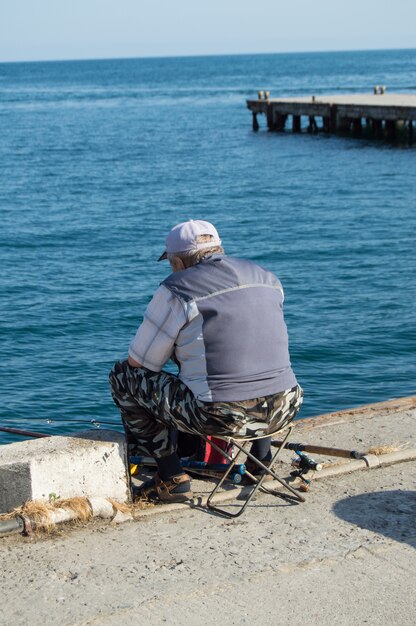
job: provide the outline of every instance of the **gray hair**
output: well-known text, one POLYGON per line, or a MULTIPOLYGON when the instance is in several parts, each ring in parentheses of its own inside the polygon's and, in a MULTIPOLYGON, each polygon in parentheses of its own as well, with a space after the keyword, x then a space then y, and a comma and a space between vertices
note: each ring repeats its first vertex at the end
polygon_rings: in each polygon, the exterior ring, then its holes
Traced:
MULTIPOLYGON (((216 245, 211 247, 198 250, 194 250, 171 254, 166 255, 170 263, 175 257, 181 259, 184 264, 185 268, 188 268, 199 263, 202 259, 215 253, 219 253, 224 254, 224 249, 220 246, 216 245)), ((201 235, 197 237, 197 243, 206 243, 213 239, 213 235, 201 235)))

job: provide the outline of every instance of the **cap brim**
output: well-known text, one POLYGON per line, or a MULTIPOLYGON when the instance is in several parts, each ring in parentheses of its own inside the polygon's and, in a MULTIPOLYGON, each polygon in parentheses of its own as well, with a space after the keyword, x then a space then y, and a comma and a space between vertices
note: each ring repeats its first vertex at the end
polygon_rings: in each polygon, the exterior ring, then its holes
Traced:
POLYGON ((165 251, 158 259, 158 261, 161 261, 167 259, 167 251, 165 251))

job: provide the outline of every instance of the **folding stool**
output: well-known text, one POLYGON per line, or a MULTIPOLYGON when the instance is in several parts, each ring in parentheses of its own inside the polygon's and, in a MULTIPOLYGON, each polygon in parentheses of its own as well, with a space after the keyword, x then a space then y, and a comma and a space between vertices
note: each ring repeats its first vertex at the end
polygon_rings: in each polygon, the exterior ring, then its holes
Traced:
POLYGON ((218 446, 210 439, 209 441, 206 435, 199 433, 200 437, 218 451, 229 463, 229 465, 223 476, 214 488, 208 497, 207 502, 208 509, 230 518, 234 518, 240 516, 244 511, 260 488, 264 491, 277 497, 282 495, 280 492, 269 489, 262 484, 267 474, 276 480, 300 502, 305 502, 305 498, 301 495, 283 479, 278 476, 272 468, 274 463, 288 438, 293 428, 289 427, 287 432, 272 458, 268 467, 244 448, 245 443, 281 432, 279 430, 273 433, 269 433, 260 437, 249 438, 234 436, 227 437, 214 435, 216 439, 220 439, 237 448, 237 454, 233 457, 218 446), (253 486, 244 503, 236 513, 231 513, 214 505, 212 502, 215 495, 229 475, 236 463, 241 453, 244 453, 259 469, 264 471, 263 475, 259 478, 254 476, 246 470, 246 474, 253 480, 253 486))

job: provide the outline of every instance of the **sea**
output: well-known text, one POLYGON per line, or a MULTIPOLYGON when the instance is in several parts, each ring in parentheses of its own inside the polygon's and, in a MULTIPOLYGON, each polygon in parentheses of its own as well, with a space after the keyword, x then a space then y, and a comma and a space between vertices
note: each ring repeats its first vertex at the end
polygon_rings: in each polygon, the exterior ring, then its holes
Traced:
MULTIPOLYGON (((377 51, 15 63, 0 64, 0 333, 1 392, 0 426, 59 435, 95 427, 121 429, 119 416, 109 394, 108 373, 115 360, 126 358, 128 346, 154 290, 168 273, 167 263, 157 263, 169 228, 190 218, 211 220, 219 230, 226 253, 253 260, 276 273, 285 289, 285 317, 289 332, 292 366, 306 395, 299 419, 415 393, 416 372, 415 283, 416 257, 416 147, 365 138, 267 132, 265 118, 259 118, 260 130, 254 134, 246 100, 256 98, 258 89, 270 91, 271 97, 372 93, 374 84, 387 86, 388 93, 416 94, 416 50, 377 51)), ((0 444, 25 438, 0 432, 0 444)))

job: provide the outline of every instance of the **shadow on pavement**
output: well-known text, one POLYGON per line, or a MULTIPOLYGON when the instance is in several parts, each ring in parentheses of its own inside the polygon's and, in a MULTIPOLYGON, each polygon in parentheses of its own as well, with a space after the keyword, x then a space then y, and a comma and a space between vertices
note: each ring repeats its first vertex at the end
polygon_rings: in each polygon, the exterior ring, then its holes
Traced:
POLYGON ((392 490, 382 492, 366 493, 346 498, 337 502, 332 509, 338 517, 359 527, 385 536, 400 542, 407 543, 416 549, 416 491, 392 490))

